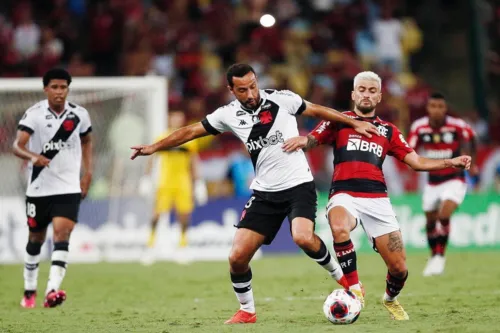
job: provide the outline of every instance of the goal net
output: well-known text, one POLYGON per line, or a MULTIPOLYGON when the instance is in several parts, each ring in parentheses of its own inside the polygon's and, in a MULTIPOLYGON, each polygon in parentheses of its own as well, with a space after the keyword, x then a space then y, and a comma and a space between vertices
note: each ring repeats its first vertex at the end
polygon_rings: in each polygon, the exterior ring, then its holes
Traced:
MULTIPOLYGON (((139 181, 144 171, 145 163, 132 162, 129 158, 131 145, 151 142, 165 130, 167 119, 167 87, 165 78, 154 77, 85 78, 76 77, 71 85, 68 100, 84 107, 88 110, 92 121, 94 153, 94 166, 93 183, 87 199, 83 202, 80 211, 80 222, 71 242, 71 255, 73 260, 101 260, 103 256, 111 259, 115 256, 122 258, 129 258, 127 251, 137 253, 136 247, 144 246, 144 237, 137 237, 140 228, 145 228, 150 216, 151 204, 145 199, 137 196, 139 181), (102 232, 96 233, 98 227, 102 232)), ((45 97, 41 78, 35 79, 0 79, 0 169, 2 174, 0 186, 0 262, 14 262, 22 260, 27 232, 24 199, 27 176, 26 164, 12 154, 11 147, 16 134, 17 125, 25 110, 45 97)))

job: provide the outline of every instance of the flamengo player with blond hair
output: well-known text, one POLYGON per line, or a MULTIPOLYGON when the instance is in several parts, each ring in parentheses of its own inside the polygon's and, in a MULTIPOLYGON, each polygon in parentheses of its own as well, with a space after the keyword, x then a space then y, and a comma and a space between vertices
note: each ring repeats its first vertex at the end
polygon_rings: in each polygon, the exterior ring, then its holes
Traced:
POLYGON ((381 256, 388 269, 386 280, 386 291, 381 302, 395 320, 409 320, 408 315, 397 299, 408 276, 406 257, 399 225, 389 199, 382 169, 383 161, 387 155, 393 156, 418 171, 438 170, 451 167, 461 169, 469 169, 471 160, 471 156, 461 156, 450 159, 431 159, 419 156, 407 143, 396 126, 377 117, 375 111, 382 98, 380 77, 372 72, 361 72, 354 79, 354 88, 352 95, 355 110, 343 113, 355 119, 371 123, 378 128, 380 135, 369 138, 360 136, 350 128, 338 123, 323 121, 306 137, 298 137, 287 140, 282 148, 289 152, 294 152, 300 149, 307 149, 322 144, 334 145, 334 171, 327 211, 329 222, 333 235, 335 252, 351 290, 355 293, 364 305, 364 297, 358 276, 356 254, 350 235, 352 230, 361 224, 374 248, 381 256))

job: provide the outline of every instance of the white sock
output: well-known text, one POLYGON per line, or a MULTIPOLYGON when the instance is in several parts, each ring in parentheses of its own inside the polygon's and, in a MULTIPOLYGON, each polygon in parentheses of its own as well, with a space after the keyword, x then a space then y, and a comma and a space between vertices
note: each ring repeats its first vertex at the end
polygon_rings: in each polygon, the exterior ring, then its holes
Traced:
POLYGON ((359 283, 357 284, 352 285, 351 284, 350 289, 358 290, 362 290, 360 285, 359 283))
POLYGON ((25 262, 23 275, 24 277, 24 290, 36 291, 37 287, 38 273, 39 270, 40 254, 35 255, 31 255, 25 252, 24 257, 24 262, 25 262))
POLYGON ((255 313, 255 306, 252 287, 251 286, 251 280, 247 282, 237 283, 233 283, 233 288, 235 291, 236 296, 240 304, 240 309, 250 313, 255 313), (247 290, 243 292, 243 290, 247 290))
POLYGON ((66 250, 55 250, 52 254, 52 264, 50 269, 49 278, 47 286, 46 294, 53 290, 58 291, 65 275, 68 255, 70 253, 66 250))
POLYGON ((384 300, 388 301, 392 301, 391 302, 395 300, 396 300, 397 296, 396 297, 392 297, 387 294, 387 292, 385 292, 384 295, 384 300))
POLYGON ((324 258, 316 261, 324 268, 324 269, 328 271, 331 276, 337 281, 339 281, 342 277, 344 275, 342 270, 340 266, 331 256, 329 252, 328 251, 324 258))

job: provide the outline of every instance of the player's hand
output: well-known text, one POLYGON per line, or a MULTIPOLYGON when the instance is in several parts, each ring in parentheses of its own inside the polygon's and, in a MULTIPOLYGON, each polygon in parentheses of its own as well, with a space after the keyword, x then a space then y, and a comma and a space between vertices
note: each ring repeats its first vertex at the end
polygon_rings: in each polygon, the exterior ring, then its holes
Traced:
POLYGON ((355 122, 353 127, 356 132, 370 138, 372 137, 372 134, 379 136, 380 134, 376 126, 371 123, 364 121, 354 120, 355 122))
POLYGON ((90 186, 92 179, 92 175, 88 173, 85 173, 82 178, 80 182, 81 194, 82 199, 83 199, 87 196, 90 186))
POLYGON ((452 159, 451 160, 452 166, 455 168, 469 170, 471 165, 471 160, 472 160, 471 156, 463 155, 462 156, 456 157, 452 159))
POLYGON ((153 154, 155 151, 152 145, 139 145, 135 146, 132 146, 131 149, 133 150, 132 154, 130 158, 133 160, 138 156, 145 156, 153 154))
POLYGON ((285 141, 285 142, 282 147, 283 151, 286 152, 293 152, 298 151, 306 147, 308 140, 309 139, 305 136, 300 136, 292 138, 291 138, 285 141))
POLYGON ((48 166, 51 161, 51 160, 42 155, 37 155, 31 159, 33 166, 41 167, 45 167, 48 166))

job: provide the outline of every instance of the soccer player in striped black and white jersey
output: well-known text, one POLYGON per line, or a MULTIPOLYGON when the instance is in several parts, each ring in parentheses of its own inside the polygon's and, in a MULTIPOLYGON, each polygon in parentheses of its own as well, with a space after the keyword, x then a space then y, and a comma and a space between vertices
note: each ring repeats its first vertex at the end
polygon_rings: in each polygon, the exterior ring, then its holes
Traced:
POLYGON ((71 80, 69 73, 62 69, 52 69, 43 76, 43 85, 47 99, 37 103, 27 110, 19 123, 16 137, 13 147, 15 155, 29 162, 30 172, 26 194, 26 210, 29 235, 25 256, 24 281, 24 295, 20 305, 25 308, 33 308, 36 304, 36 298, 40 251, 45 239, 48 225, 52 222, 54 246, 48 284, 46 289, 44 307, 54 307, 61 304, 66 298, 66 292, 60 289, 66 270, 70 235, 77 221, 80 201, 87 194, 92 178, 92 156, 91 123, 87 110, 66 100, 71 80), (82 163, 84 173, 80 179, 82 163))
POLYGON ((376 127, 371 124, 349 118, 334 110, 307 102, 291 91, 279 91, 272 89, 259 90, 255 72, 250 65, 236 64, 229 68, 227 74, 228 88, 237 99, 208 115, 203 121, 177 130, 166 138, 151 145, 141 145, 133 147, 132 159, 138 156, 148 155, 175 147, 191 140, 211 134, 217 135, 223 132, 232 132, 246 145, 255 169, 256 176, 251 186, 254 192, 243 210, 241 219, 238 223, 232 249, 229 258, 231 279, 235 293, 240 303, 240 309, 226 324, 253 323, 257 320, 251 283, 252 275, 249 263, 256 251, 264 244, 270 244, 276 235, 284 219, 288 217, 293 240, 310 257, 330 273, 339 283, 346 286, 345 279, 338 264, 331 256, 324 243, 314 232, 317 199, 313 178, 306 158, 302 150, 292 154, 283 152, 282 147, 285 140, 298 135, 298 130, 296 117, 300 115, 311 116, 345 124, 361 135, 371 137, 371 133, 378 134, 376 127))

